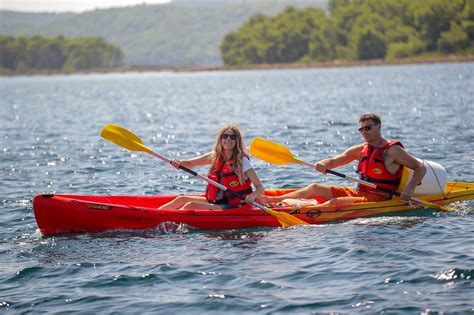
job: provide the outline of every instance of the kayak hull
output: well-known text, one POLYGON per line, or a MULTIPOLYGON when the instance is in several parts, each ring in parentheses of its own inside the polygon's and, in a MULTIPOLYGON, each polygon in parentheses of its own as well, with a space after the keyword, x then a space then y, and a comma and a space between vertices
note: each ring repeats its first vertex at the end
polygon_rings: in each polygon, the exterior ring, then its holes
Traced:
MULTIPOLYGON (((33 207, 36 220, 41 233, 46 236, 68 233, 99 232, 110 230, 134 230, 153 229, 166 222, 172 222, 176 224, 184 224, 200 230, 215 230, 238 229, 269 227, 280 227, 281 225, 275 217, 251 205, 246 205, 240 208, 224 210, 158 210, 157 208, 173 199, 177 195, 149 196, 94 196, 42 194, 33 197, 33 207)), ((405 201, 395 198, 389 201, 354 204, 343 206, 336 206, 322 205, 303 208, 282 208, 277 210, 289 213, 302 220, 311 224, 317 224, 349 220, 357 218, 403 213, 414 210, 414 207, 405 201)), ((457 182, 449 182, 444 194, 417 197, 441 205, 446 205, 455 201, 470 200, 474 199, 474 184, 457 182)), ((266 195, 279 195, 292 191, 291 189, 266 190, 266 195)))

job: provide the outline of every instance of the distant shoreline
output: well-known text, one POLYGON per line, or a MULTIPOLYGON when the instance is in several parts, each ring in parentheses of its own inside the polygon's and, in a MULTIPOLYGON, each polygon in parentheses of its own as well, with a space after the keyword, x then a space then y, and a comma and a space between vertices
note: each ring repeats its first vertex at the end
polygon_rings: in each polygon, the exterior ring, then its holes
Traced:
POLYGON ((42 70, 33 70, 21 73, 11 72, 0 72, 0 76, 18 76, 41 75, 83 74, 117 73, 138 72, 194 72, 217 71, 254 70, 269 70, 292 69, 326 68, 337 67, 381 66, 388 65, 421 64, 447 63, 466 62, 474 61, 474 54, 468 54, 464 55, 457 55, 413 57, 409 58, 389 60, 382 59, 362 60, 353 60, 351 61, 339 60, 311 63, 260 64, 240 66, 217 66, 195 65, 162 65, 126 66, 114 68, 104 68, 70 72, 64 71, 42 70))
MULTIPOLYGON (((363 60, 354 60, 350 61, 338 60, 313 63, 290 63, 268 64, 259 64, 240 66, 197 66, 189 65, 162 67, 156 67, 155 69, 159 71, 194 71, 223 71, 244 70, 287 69, 323 68, 338 67, 376 66, 391 65, 414 64, 452 63, 459 62, 467 62, 474 61, 474 54, 470 54, 466 55, 454 55, 412 58, 388 60, 381 59, 363 60)), ((134 71, 153 71, 153 66, 149 67, 131 66, 134 71)))

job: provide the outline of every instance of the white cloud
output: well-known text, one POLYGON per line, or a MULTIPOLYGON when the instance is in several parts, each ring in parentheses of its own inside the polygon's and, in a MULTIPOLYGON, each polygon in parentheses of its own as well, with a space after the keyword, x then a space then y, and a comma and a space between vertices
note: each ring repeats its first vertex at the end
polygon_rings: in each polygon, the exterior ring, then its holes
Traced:
POLYGON ((161 4, 170 2, 173 0, 38 0, 40 1, 32 0, 0 0, 0 9, 4 10, 8 10, 28 12, 81 12, 105 8, 130 6, 142 4, 161 4))

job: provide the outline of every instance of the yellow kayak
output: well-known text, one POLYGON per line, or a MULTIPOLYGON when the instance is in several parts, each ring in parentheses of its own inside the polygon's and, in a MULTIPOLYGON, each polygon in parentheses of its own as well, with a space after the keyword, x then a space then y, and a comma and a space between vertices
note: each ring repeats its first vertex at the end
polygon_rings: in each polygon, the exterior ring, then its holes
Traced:
MULTIPOLYGON (((403 214, 410 211, 422 209, 419 205, 408 202, 399 198, 394 198, 387 201, 379 202, 359 203, 341 206, 327 205, 318 205, 291 210, 283 208, 277 210, 282 211, 286 211, 307 222, 313 224, 327 223, 328 222, 349 220, 358 218, 394 214, 403 214)), ((459 201, 474 200, 474 184, 465 182, 448 182, 445 190, 443 194, 425 195, 416 197, 423 200, 428 201, 437 205, 446 206, 455 202, 459 201)), ((278 196, 292 191, 295 189, 277 189, 279 190, 267 191, 266 194, 272 196, 278 196)), ((321 199, 316 199, 320 204, 326 201, 321 199)))

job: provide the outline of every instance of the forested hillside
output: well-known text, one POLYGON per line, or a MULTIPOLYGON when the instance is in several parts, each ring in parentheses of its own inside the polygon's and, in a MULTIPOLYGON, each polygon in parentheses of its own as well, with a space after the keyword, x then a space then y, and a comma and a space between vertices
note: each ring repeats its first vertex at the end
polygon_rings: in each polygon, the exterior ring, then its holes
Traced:
POLYGON ((7 72, 26 73, 41 70, 66 71, 68 72, 82 70, 115 67, 120 65, 122 61, 123 55, 121 51, 118 47, 106 43, 100 38, 84 38, 66 39, 62 37, 50 38, 45 38, 37 36, 29 38, 25 37, 18 37, 18 38, 0 35, 0 73, 7 72))
POLYGON ((224 63, 228 65, 240 65, 268 63, 314 62, 332 60, 354 60, 389 59, 431 54, 474 53, 474 0, 357 0, 329 0, 329 13, 317 8, 296 9, 290 8, 275 16, 256 15, 252 17, 238 29, 227 34, 221 45, 221 51, 224 63))
POLYGON ((226 33, 239 27, 250 17, 258 13, 273 15, 283 10, 290 4, 298 7, 315 6, 325 6, 327 1, 294 0, 265 1, 261 0, 202 0, 198 1, 186 0, 176 0, 172 3, 161 5, 141 5, 130 7, 91 11, 80 14, 61 14, 27 13, 0 11, 0 34, 14 36, 31 36, 38 35, 50 37, 62 36, 66 38, 87 37, 101 37, 107 42, 118 46, 124 54, 123 63, 133 65, 180 65, 185 64, 216 65, 221 64, 221 59, 219 47, 226 33))

